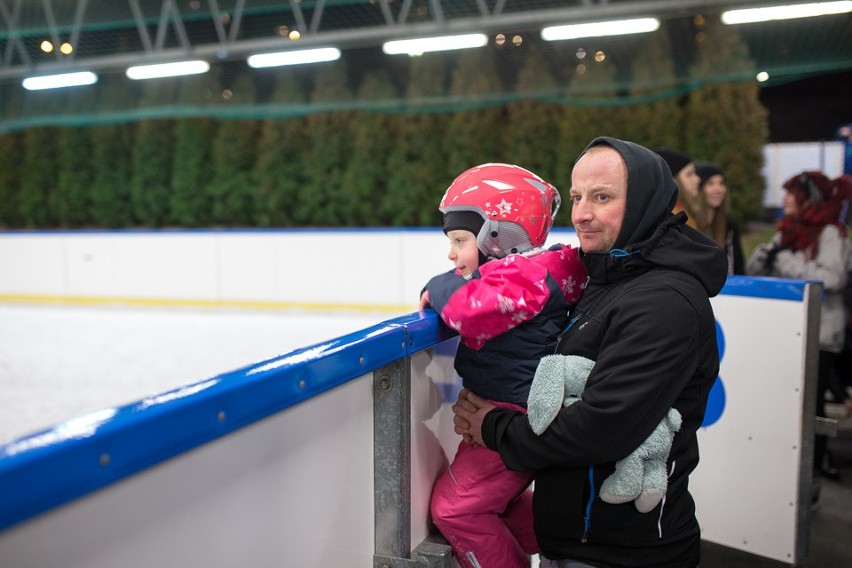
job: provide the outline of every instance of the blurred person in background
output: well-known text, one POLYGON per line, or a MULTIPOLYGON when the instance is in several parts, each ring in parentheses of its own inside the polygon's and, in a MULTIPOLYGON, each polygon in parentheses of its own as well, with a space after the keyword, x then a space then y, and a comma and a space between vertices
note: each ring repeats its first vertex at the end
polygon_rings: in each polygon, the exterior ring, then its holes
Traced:
MULTIPOLYGON (((847 176, 831 180, 820 171, 804 171, 784 181, 783 216, 771 241, 757 246, 747 262, 746 270, 749 275, 823 281, 824 291, 820 316, 819 365, 816 404, 816 417, 826 417, 826 391, 831 390, 836 400, 844 405, 846 416, 852 415, 852 401, 844 389, 839 387, 835 370, 838 356, 844 345, 847 313, 843 295, 846 284, 850 250, 846 226, 840 218, 846 198, 852 191, 852 179, 847 176)), ((832 465, 827 451, 828 437, 816 434, 814 448, 814 489, 812 499, 817 502, 819 495, 819 476, 839 480, 839 472, 832 465)))
POLYGON ((656 153, 666 162, 678 187, 678 196, 673 212, 676 214, 683 210, 687 216, 687 225, 696 229, 700 229, 700 222, 703 205, 699 190, 700 179, 695 170, 694 160, 688 155, 678 150, 666 147, 659 147, 651 149, 656 153))
POLYGON ((837 363, 836 372, 841 386, 845 389, 852 387, 852 253, 850 253, 850 260, 847 269, 847 283, 843 293, 846 310, 846 320, 845 341, 844 346, 838 358, 837 363))
POLYGON ((699 193, 703 199, 703 215, 699 220, 699 230, 717 242, 726 252, 728 259, 728 274, 737 274, 741 275, 745 273, 744 258, 739 227, 730 217, 729 213, 730 209, 726 181, 723 171, 715 164, 705 161, 696 161, 695 170, 699 178, 699 193))

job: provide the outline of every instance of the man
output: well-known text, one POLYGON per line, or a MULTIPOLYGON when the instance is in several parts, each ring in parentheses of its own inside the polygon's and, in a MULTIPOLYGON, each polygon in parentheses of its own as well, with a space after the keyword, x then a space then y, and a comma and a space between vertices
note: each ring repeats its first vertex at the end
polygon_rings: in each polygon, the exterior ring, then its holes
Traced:
POLYGON ((465 390, 454 407, 457 434, 498 451, 509 469, 536 470, 534 500, 535 532, 542 551, 542 567, 631 566, 694 568, 699 563, 700 533, 687 480, 698 461, 697 431, 703 420, 707 397, 719 370, 715 320, 708 298, 718 294, 726 279, 727 264, 724 252, 714 242, 686 225, 684 215, 671 215, 678 191, 666 163, 654 152, 630 142, 604 137, 593 139, 574 166, 570 193, 573 223, 579 237, 582 259, 589 273, 589 283, 558 346, 557 353, 584 356, 595 361, 581 400, 563 409, 543 435, 536 437, 523 414, 495 407, 465 390), (675 437, 668 462, 669 482, 666 497, 649 513, 639 513, 632 502, 616 505, 605 503, 597 496, 602 481, 614 471, 614 462, 628 455, 647 438, 672 407, 683 416, 683 425, 675 437))

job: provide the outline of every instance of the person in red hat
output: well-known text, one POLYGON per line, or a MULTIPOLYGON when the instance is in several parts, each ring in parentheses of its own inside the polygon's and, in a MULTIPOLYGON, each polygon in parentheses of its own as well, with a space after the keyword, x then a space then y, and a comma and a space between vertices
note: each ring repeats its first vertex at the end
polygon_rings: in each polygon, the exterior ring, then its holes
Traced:
MULTIPOLYGON (((843 297, 850 252, 847 229, 841 218, 846 201, 852 194, 852 178, 844 175, 833 180, 820 171, 809 170, 798 173, 784 182, 783 215, 777 226, 778 230, 769 243, 758 245, 747 262, 746 271, 750 275, 822 281, 825 291, 821 306, 819 347, 819 366, 816 408, 816 416, 825 417, 826 391, 831 390, 838 402, 843 402, 847 416, 852 415, 852 401, 838 380, 835 372, 836 360, 844 345, 846 321, 846 308, 843 297)), ((839 473, 827 461, 827 436, 816 435, 814 449, 814 475, 839 479, 839 473)), ((813 501, 818 500, 818 481, 814 486, 813 501)))

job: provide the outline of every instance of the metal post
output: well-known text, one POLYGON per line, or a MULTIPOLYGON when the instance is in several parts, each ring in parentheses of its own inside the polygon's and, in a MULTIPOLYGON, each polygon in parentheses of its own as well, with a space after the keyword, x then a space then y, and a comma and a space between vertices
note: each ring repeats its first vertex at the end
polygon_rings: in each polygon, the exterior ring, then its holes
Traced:
POLYGON ((408 558, 411 550, 410 518, 411 508, 410 395, 410 358, 406 357, 374 371, 374 441, 375 539, 375 554, 388 557, 408 558))
POLYGON ((406 357, 376 370, 373 375, 374 397, 374 471, 375 547, 373 568, 445 568, 449 567, 452 556, 450 547, 439 538, 430 538, 421 543, 412 551, 411 542, 411 390, 410 358, 406 357))
POLYGON ((798 505, 795 556, 793 562, 796 566, 807 558, 809 551, 810 513, 813 476, 813 465, 816 395, 818 378, 819 352, 820 310, 823 287, 821 283, 808 283, 805 287, 806 322, 805 363, 802 400, 803 408, 803 425, 801 433, 801 456, 799 476, 799 501, 798 505))

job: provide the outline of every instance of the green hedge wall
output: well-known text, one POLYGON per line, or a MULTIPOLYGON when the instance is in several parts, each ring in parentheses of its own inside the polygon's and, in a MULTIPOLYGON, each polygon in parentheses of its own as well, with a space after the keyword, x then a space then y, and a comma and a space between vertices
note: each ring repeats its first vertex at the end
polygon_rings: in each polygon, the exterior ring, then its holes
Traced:
MULTIPOLYGON (((761 174, 763 146, 768 142, 767 113, 759 101, 757 83, 743 80, 751 66, 745 45, 721 25, 708 25, 687 74, 696 79, 683 88, 665 33, 647 42, 636 55, 628 87, 616 90, 618 67, 590 56, 574 67, 569 90, 559 90, 555 63, 533 48, 510 78, 489 50, 475 50, 448 58, 415 57, 403 68, 377 67, 354 82, 344 60, 315 67, 307 82, 305 70, 280 70, 261 96, 249 74, 189 79, 176 86, 160 83, 130 86, 116 78, 106 78, 94 106, 103 117, 136 101, 148 116, 130 120, 72 121, 75 112, 87 112, 79 98, 63 107, 63 120, 0 134, 0 227, 15 228, 423 226, 441 224, 436 207, 445 187, 464 169, 483 162, 511 162, 529 168, 555 184, 567 196, 572 164, 587 141, 601 134, 624 138, 646 146, 674 146, 699 159, 715 161, 726 171, 734 216, 741 223, 760 216, 764 183, 761 174), (228 104, 214 115, 194 112, 193 96, 221 87, 228 104), (723 62, 731 80, 707 82, 708 71, 719 77, 718 63, 723 62), (182 101, 179 111, 155 103, 164 97, 182 101)), ((569 216, 563 213, 557 222, 567 226, 569 216)))

